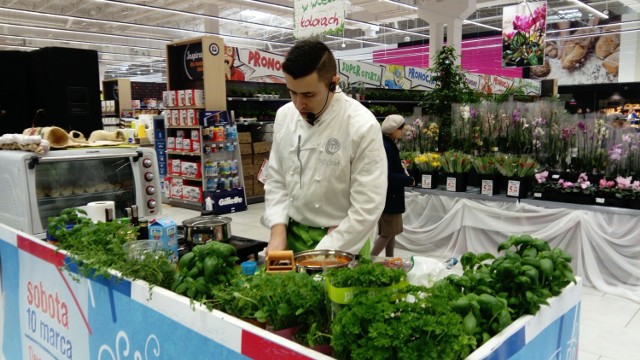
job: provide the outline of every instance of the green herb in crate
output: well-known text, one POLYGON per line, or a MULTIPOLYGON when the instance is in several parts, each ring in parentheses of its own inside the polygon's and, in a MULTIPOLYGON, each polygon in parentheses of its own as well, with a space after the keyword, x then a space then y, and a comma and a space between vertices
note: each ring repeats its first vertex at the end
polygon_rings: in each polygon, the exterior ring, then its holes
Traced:
POLYGON ((338 288, 355 287, 367 288, 386 287, 396 284, 406 279, 406 274, 404 270, 399 268, 386 268, 383 264, 367 262, 365 259, 359 265, 354 268, 339 268, 330 270, 328 276, 331 285, 338 288))

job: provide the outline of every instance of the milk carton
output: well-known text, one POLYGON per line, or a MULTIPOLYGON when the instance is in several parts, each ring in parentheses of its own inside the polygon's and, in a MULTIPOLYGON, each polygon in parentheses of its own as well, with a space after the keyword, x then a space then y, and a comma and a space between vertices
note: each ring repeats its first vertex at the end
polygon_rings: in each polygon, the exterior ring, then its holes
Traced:
POLYGON ((162 247, 170 252, 170 260, 173 262, 177 262, 178 258, 178 252, 177 225, 173 220, 167 218, 155 219, 150 222, 148 227, 149 239, 158 240, 162 243, 162 247))

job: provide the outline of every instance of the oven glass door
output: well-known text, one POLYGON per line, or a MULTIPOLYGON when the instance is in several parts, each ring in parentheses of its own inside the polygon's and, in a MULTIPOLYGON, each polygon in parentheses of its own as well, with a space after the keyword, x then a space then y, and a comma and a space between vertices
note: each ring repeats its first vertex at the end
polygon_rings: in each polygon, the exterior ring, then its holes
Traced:
POLYGON ((80 159, 53 161, 41 161, 35 168, 36 191, 38 208, 41 222, 45 229, 48 222, 48 217, 58 216, 64 208, 83 206, 90 202, 99 201, 115 201, 116 217, 126 217, 126 208, 136 204, 136 190, 131 157, 106 157, 94 159, 80 159))

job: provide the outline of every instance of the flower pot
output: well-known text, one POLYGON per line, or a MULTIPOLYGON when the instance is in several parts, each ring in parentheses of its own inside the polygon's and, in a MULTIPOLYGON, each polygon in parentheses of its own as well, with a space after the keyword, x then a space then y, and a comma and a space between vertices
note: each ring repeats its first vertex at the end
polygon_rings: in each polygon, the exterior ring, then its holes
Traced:
POLYGON ((295 341, 295 336, 300 329, 300 326, 296 326, 288 328, 278 330, 274 330, 271 326, 267 325, 266 330, 292 341, 295 341))
POLYGON ((446 182, 446 190, 453 192, 467 192, 467 187, 468 173, 449 173, 445 174, 446 182))
POLYGON ((595 203, 595 198, 594 196, 590 194, 578 193, 566 193, 565 196, 565 201, 571 203, 586 205, 590 205, 595 203))
POLYGON ((323 344, 319 345, 316 345, 310 348, 314 349, 313 350, 329 356, 333 355, 333 351, 331 345, 329 344, 323 344))
POLYGON ((506 193, 507 197, 515 197, 519 199, 528 197, 530 187, 531 179, 530 177, 508 177, 506 184, 506 193))

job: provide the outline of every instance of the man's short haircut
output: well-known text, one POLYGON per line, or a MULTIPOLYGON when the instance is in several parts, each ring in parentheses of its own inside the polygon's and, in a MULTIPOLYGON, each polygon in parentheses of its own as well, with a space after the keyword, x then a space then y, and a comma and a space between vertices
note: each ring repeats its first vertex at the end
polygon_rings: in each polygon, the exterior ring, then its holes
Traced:
POLYGON ((337 74, 336 61, 330 49, 322 42, 318 40, 305 39, 297 42, 289 51, 282 66, 284 72, 292 77, 296 79, 310 75, 316 71, 319 79, 328 84, 332 82, 333 76, 337 74))

